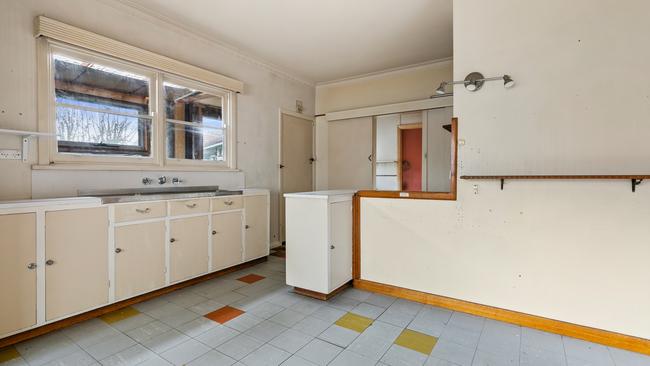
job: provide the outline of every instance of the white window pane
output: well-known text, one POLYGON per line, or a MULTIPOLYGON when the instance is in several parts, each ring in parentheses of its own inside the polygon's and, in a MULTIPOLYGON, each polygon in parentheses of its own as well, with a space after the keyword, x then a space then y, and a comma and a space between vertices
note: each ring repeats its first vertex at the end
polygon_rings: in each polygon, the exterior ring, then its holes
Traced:
POLYGON ((225 161, 225 141, 223 129, 205 128, 197 126, 167 122, 167 157, 173 159, 185 159, 211 161, 225 161))
POLYGON ((166 118, 180 121, 191 122, 217 128, 224 128, 222 109, 223 111, 223 98, 190 88, 177 85, 165 81, 164 85, 166 118))

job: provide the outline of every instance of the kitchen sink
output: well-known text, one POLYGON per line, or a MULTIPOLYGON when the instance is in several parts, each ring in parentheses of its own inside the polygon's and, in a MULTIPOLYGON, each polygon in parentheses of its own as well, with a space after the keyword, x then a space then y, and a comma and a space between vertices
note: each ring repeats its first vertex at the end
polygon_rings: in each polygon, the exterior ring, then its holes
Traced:
POLYGON ((100 198, 103 204, 120 203, 145 201, 177 199, 185 199, 234 195, 240 195, 244 192, 240 190, 222 190, 217 186, 198 186, 194 187, 168 187, 146 188, 123 189, 107 190, 90 190, 86 191, 82 190, 78 191, 78 196, 85 197, 96 197, 100 198))

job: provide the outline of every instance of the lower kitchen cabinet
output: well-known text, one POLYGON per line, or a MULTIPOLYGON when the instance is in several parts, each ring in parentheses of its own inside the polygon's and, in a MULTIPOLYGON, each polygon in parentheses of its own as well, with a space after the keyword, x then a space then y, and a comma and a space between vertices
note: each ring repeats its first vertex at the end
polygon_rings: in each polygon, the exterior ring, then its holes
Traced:
POLYGON ((196 217, 182 218, 170 220, 170 225, 169 229, 170 235, 170 278, 171 282, 176 282, 208 272, 208 216, 198 216, 196 217))
POLYGON ((212 228, 211 239, 212 261, 212 270, 218 270, 236 265, 242 262, 243 248, 242 236, 243 216, 241 211, 236 211, 212 215, 212 228))
POLYGON ((115 227, 115 300, 120 300, 165 286, 165 221, 159 221, 115 227))
POLYGON ((45 212, 45 286, 46 320, 54 319, 100 306, 108 303, 108 290, 109 286, 108 269, 108 211, 106 207, 101 207, 45 212))
POLYGON ((264 195, 259 195, 255 196, 244 196, 245 222, 244 261, 246 261, 268 255, 269 249, 269 231, 268 208, 268 196, 264 195))
POLYGON ((0 215, 0 254, 0 292, 2 296, 0 303, 0 335, 36 325, 36 222, 35 213, 26 213, 24 214, 14 214, 0 215))

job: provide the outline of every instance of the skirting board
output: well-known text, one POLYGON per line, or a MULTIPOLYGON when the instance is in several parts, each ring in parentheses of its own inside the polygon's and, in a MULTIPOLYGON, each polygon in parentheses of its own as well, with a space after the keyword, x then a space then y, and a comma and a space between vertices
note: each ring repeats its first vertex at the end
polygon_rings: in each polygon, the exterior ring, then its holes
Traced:
POLYGON ((650 355, 650 340, 594 328, 546 318, 518 312, 470 302, 380 283, 359 279, 355 279, 352 285, 356 288, 436 306, 496 320, 567 336, 627 350, 650 355))
POLYGON ((351 286, 352 282, 353 281, 349 281, 339 287, 330 293, 326 294, 318 292, 297 287, 294 287, 294 292, 302 295, 314 298, 319 300, 326 301, 340 293, 344 289, 351 286))
POLYGON ((122 308, 146 301, 159 296, 196 284, 233 272, 267 261, 269 257, 263 257, 254 260, 198 277, 179 283, 174 284, 154 291, 121 301, 115 303, 64 319, 0 339, 0 349, 56 330, 118 310, 122 308))

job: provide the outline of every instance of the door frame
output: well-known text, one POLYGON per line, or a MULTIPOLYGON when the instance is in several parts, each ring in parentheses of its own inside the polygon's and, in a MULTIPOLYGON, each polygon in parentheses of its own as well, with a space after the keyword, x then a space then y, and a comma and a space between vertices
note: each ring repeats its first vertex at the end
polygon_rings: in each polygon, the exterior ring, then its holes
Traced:
MULTIPOLYGON (((282 118, 283 114, 298 118, 310 123, 312 126, 312 156, 315 160, 312 166, 312 185, 311 190, 314 190, 315 184, 315 174, 316 170, 315 168, 318 161, 316 154, 316 142, 315 117, 311 115, 306 115, 302 114, 282 108, 279 108, 278 113, 278 154, 277 158, 278 180, 278 205, 277 209, 278 215, 277 219, 278 231, 278 235, 277 242, 281 244, 283 243, 282 231, 281 224, 282 206, 280 201, 283 199, 282 182, 282 172, 280 166, 282 163, 282 152, 283 154, 282 139, 283 127, 282 118)), ((272 242, 272 247, 274 247, 272 242)))

